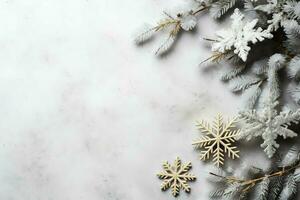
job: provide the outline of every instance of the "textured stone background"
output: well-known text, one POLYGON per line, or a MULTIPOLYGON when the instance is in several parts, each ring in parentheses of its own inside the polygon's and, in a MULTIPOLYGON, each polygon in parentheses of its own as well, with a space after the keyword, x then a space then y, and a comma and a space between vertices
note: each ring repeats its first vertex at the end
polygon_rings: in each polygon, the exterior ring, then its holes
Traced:
MULTIPOLYGON (((159 37, 142 48, 135 46, 131 40, 136 29, 144 22, 154 22, 160 18, 163 9, 177 4, 180 0, 43 0, 0 0, 0 169, 0 199, 7 200, 134 200, 173 199, 169 192, 162 193, 159 188, 160 182, 154 174, 161 170, 161 163, 165 160, 173 161, 177 155, 185 161, 193 161, 193 172, 198 178, 197 182, 191 184, 193 192, 189 195, 183 194, 177 199, 206 200, 211 186, 206 178, 210 168, 198 160, 198 154, 191 145, 193 139, 200 135, 195 128, 195 120, 202 118, 211 120, 216 113, 224 113, 225 117, 233 117, 237 112, 241 104, 240 99, 229 92, 226 85, 219 81, 216 68, 198 67, 199 63, 210 55, 209 47, 202 42, 199 36, 212 36, 217 27, 207 16, 201 16, 197 32, 183 34, 176 44, 176 48, 167 57, 159 58, 154 56, 155 49, 161 42, 159 37)), ((247 152, 247 156, 258 162, 261 157, 255 151, 247 152)), ((246 152, 242 150, 241 155, 244 159, 246 152)), ((258 145, 254 145, 260 153, 258 145)))

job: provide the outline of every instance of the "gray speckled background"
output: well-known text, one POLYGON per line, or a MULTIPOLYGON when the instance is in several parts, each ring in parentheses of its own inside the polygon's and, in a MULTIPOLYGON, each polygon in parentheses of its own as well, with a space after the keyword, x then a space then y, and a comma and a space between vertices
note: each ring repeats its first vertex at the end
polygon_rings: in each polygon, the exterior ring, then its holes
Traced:
MULTIPOLYGON (((199 134, 194 125, 195 120, 202 118, 211 120, 216 113, 221 112, 228 118, 235 115, 242 102, 228 91, 227 86, 218 80, 217 70, 204 70, 197 65, 210 55, 209 48, 201 41, 200 36, 212 36, 217 27, 206 15, 202 17, 196 32, 182 35, 173 52, 168 56, 161 59, 154 56, 155 49, 160 43, 159 38, 139 49, 132 43, 132 35, 143 22, 154 22, 160 18, 162 9, 181 1, 179 0, 42 0, 0 0, 0 162, 0 199, 7 200, 134 200, 173 199, 169 192, 162 193, 159 188, 161 183, 154 174, 161 170, 161 163, 165 160, 172 161, 177 156, 182 157, 183 161, 193 161, 193 172, 199 179, 192 185, 192 192, 189 196, 183 193, 178 199, 205 200, 211 186, 206 179, 209 167, 198 160, 198 155, 191 145, 192 140, 199 134)), ((247 155, 259 161, 256 150, 247 155)), ((242 151, 241 157, 246 153, 242 151)))

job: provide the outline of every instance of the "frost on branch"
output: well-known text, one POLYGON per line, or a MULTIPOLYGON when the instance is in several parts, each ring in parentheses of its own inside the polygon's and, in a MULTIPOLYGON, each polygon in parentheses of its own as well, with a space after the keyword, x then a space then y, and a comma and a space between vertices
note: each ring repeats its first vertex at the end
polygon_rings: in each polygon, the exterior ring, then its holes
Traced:
POLYGON ((266 4, 260 5, 254 8, 257 10, 259 10, 265 12, 269 14, 273 13, 275 9, 279 6, 279 4, 278 0, 267 0, 268 3, 266 4))
POLYGON ((238 0, 220 0, 218 1, 217 1, 211 5, 211 7, 209 11, 211 16, 216 19, 216 18, 220 18, 223 15, 231 8, 235 5, 238 0))
POLYGON ((299 80, 300 78, 300 58, 299 56, 295 56, 295 57, 291 59, 287 68, 287 71, 289 78, 296 78, 294 79, 299 80))
POLYGON ((161 55, 167 52, 173 45, 180 31, 190 31, 194 29, 197 25, 197 21, 196 14, 201 11, 206 9, 205 4, 196 1, 190 0, 190 2, 168 12, 165 11, 164 14, 165 17, 159 21, 157 25, 148 25, 143 27, 143 28, 135 38, 134 40, 136 44, 141 44, 147 41, 154 36, 157 32, 167 32, 167 36, 159 47, 154 54, 161 55))
POLYGON ((223 53, 227 51, 233 50, 235 54, 236 54, 244 61, 246 61, 248 54, 251 49, 249 43, 255 44, 259 41, 262 41, 267 38, 271 38, 274 36, 267 30, 262 30, 262 28, 255 28, 255 27, 259 19, 255 19, 250 22, 245 22, 243 14, 238 10, 240 9, 235 9, 234 13, 231 17, 232 21, 231 29, 222 30, 217 32, 217 40, 212 46, 212 51, 215 51, 223 53))
POLYGON ((233 173, 228 170, 222 171, 221 170, 210 172, 211 177, 215 177, 214 182, 216 182, 214 191, 210 193, 210 199, 218 200, 222 199, 233 200, 289 200, 296 199, 295 196, 300 180, 300 169, 299 150, 292 147, 283 158, 282 160, 280 159, 281 155, 271 163, 271 167, 264 169, 255 166, 251 166, 252 163, 246 163, 246 167, 240 167, 236 170, 242 172, 238 173, 233 173), (287 160, 291 162, 286 162, 287 160))
POLYGON ((285 48, 290 52, 294 54, 300 54, 300 27, 299 23, 295 20, 285 20, 283 24, 284 31, 287 38, 285 42, 284 43, 285 48))

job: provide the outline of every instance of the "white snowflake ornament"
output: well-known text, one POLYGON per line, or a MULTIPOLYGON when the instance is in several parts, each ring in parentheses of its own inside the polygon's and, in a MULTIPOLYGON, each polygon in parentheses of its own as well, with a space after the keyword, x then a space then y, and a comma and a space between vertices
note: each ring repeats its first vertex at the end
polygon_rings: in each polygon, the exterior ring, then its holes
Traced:
POLYGON ((254 110, 244 111, 240 112, 240 117, 245 123, 242 129, 238 139, 244 138, 250 140, 256 137, 260 137, 263 139, 263 143, 261 145, 268 157, 271 158, 279 147, 279 143, 277 143, 277 139, 280 135, 283 139, 297 137, 297 133, 288 128, 292 124, 297 124, 300 120, 300 109, 293 111, 287 110, 279 112, 277 109, 279 103, 278 99, 280 95, 278 84, 278 71, 285 65, 286 57, 280 54, 275 54, 271 56, 268 62, 269 67, 268 72, 268 94, 264 102, 264 106, 261 111, 254 110))
POLYGON ((250 22, 244 22, 244 15, 238 10, 240 9, 236 9, 231 17, 232 21, 231 29, 221 30, 216 33, 217 37, 217 41, 212 45, 212 51, 216 51, 218 52, 225 53, 226 51, 233 50, 235 54, 236 54, 244 61, 246 61, 248 54, 251 49, 249 43, 255 44, 256 42, 261 41, 267 38, 271 38, 274 36, 267 30, 263 30, 260 27, 256 28, 255 27, 259 19, 255 19, 250 22))

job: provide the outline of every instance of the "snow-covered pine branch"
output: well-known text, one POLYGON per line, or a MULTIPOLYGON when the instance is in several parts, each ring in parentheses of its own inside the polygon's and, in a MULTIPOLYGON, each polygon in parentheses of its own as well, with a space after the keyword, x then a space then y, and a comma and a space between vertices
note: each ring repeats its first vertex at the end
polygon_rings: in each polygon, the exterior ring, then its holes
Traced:
POLYGON ((166 37, 156 51, 154 54, 161 55, 169 51, 173 45, 180 31, 190 31, 195 28, 197 24, 197 20, 196 15, 200 12, 207 9, 207 5, 202 2, 191 0, 190 1, 168 12, 164 10, 164 18, 158 22, 157 26, 143 26, 141 30, 137 35, 134 40, 136 44, 140 44, 149 41, 149 39, 153 37, 156 33, 161 32, 166 32, 166 37))
POLYGON ((222 173, 218 173, 218 171, 210 172, 211 176, 216 177, 222 180, 221 184, 216 184, 214 188, 216 188, 210 194, 210 199, 215 200, 224 199, 237 200, 241 199, 250 200, 287 200, 294 196, 297 191, 300 181, 300 164, 299 151, 292 147, 283 158, 283 160, 280 159, 281 156, 279 156, 271 163, 271 167, 265 169, 261 169, 257 167, 251 165, 251 163, 246 163, 247 167, 238 167, 240 173, 235 173, 228 171, 222 171, 222 173), (251 169, 260 169, 254 171, 251 169), (248 176, 244 176, 245 173, 248 176))
POLYGON ((229 87, 232 92, 236 92, 243 91, 247 89, 253 85, 254 85, 260 82, 262 80, 258 77, 253 75, 242 75, 232 79, 229 83, 229 87))
POLYGON ((230 8, 234 7, 234 6, 238 0, 220 0, 218 1, 217 1, 211 4, 211 8, 209 10, 211 16, 216 19, 219 18, 227 12, 230 8))

